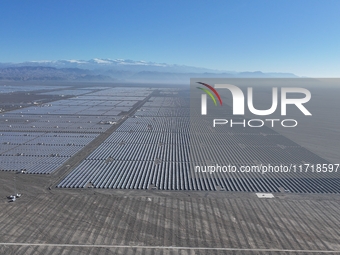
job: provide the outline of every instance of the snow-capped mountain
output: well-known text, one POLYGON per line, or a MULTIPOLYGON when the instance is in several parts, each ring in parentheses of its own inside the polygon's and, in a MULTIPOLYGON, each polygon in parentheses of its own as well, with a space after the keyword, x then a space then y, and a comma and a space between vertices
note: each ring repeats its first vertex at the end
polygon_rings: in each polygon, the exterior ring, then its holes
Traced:
POLYGON ((223 71, 197 67, 142 61, 138 61, 123 59, 105 59, 96 58, 88 60, 78 60, 74 59, 64 60, 51 60, 29 61, 21 63, 0 63, 0 80, 54 80, 84 80, 88 79, 93 80, 110 80, 154 82, 188 82, 191 77, 245 77, 297 77, 293 74, 289 73, 275 73, 249 72, 239 72, 223 71))
POLYGON ((168 72, 191 73, 200 73, 207 72, 220 73, 223 71, 204 68, 182 65, 171 64, 151 62, 144 61, 142 60, 138 61, 126 59, 106 59, 95 58, 88 60, 78 60, 74 59, 64 60, 46 60, 30 61, 19 63, 4 63, 8 66, 45 66, 59 68, 79 68, 93 70, 121 70, 137 72, 142 71, 151 71, 168 72))

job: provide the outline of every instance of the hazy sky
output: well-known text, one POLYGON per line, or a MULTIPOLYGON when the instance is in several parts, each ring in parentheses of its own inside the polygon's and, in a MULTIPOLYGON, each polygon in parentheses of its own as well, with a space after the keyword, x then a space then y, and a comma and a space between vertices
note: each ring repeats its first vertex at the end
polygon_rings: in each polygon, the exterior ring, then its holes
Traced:
POLYGON ((127 0, 107 1, 68 0, 34 1, 5 0, 0 2, 0 62, 19 62, 31 60, 53 60, 64 59, 119 58, 195 66, 225 70, 238 71, 291 72, 301 76, 340 77, 340 1, 336 0, 295 0, 291 1, 285 0, 213 1, 159 0, 131 1, 127 0))

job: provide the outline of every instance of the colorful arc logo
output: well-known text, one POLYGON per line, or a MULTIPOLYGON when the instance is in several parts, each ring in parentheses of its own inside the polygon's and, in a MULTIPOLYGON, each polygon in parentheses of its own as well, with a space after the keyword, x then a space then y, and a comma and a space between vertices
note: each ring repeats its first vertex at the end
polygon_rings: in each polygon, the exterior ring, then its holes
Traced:
MULTIPOLYGON (((200 82, 196 82, 198 83, 205 86, 211 90, 217 97, 221 106, 222 106, 222 101, 220 96, 216 90, 210 85, 200 82)), ((212 93, 208 90, 203 88, 197 87, 198 89, 202 90, 210 96, 210 97, 213 101, 215 105, 217 105, 216 100, 212 93)))
POLYGON ((218 93, 212 86, 205 83, 199 82, 197 82, 197 83, 202 85, 208 88, 208 89, 203 88, 199 87, 196 87, 199 89, 205 92, 207 94, 202 94, 201 99, 201 113, 202 115, 206 115, 207 113, 207 102, 206 95, 209 95, 216 107, 217 103, 216 100, 214 96, 211 92, 211 91, 215 94, 218 99, 221 106, 222 106, 222 101, 220 96, 218 93), (211 90, 208 90, 209 88, 211 90))

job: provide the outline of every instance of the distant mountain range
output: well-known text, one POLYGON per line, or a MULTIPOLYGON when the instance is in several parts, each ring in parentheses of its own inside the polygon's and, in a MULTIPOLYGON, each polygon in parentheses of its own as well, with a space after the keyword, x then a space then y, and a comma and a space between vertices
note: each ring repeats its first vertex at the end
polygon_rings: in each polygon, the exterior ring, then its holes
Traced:
POLYGON ((293 78, 298 76, 291 73, 264 73, 259 71, 255 72, 240 72, 224 71, 181 65, 172 65, 164 63, 159 63, 118 59, 113 60, 109 59, 100 59, 96 58, 87 61, 83 60, 68 60, 46 61, 32 61, 20 63, 0 63, 0 80, 18 80, 63 81, 112 81, 172 83, 189 83, 189 79, 194 77, 201 78, 251 77, 254 78, 272 77, 279 78, 293 78))

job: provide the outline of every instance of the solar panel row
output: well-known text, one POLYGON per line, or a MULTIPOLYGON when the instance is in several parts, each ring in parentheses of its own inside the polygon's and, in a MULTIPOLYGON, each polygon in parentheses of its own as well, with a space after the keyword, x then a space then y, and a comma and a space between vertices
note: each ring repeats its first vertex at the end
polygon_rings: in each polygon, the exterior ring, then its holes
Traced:
POLYGON ((243 165, 250 166, 264 164, 299 164, 303 162, 316 163, 329 163, 312 153, 267 127, 256 129, 241 126, 231 129, 220 127, 209 129, 207 123, 198 118, 199 112, 189 118, 188 98, 172 97, 152 97, 133 117, 128 119, 57 186, 61 188, 83 188, 88 187, 122 189, 142 189, 155 188, 165 190, 197 190, 212 191, 216 190, 262 192, 279 192, 282 188, 288 192, 317 193, 340 193, 340 183, 337 175, 315 174, 311 173, 289 174, 275 173, 265 174, 253 172, 249 173, 241 172, 220 172, 208 173, 201 171, 194 171, 195 166, 211 164, 232 164, 238 169, 243 165), (175 117, 164 117, 170 115, 164 113, 174 113, 180 115, 175 117))

